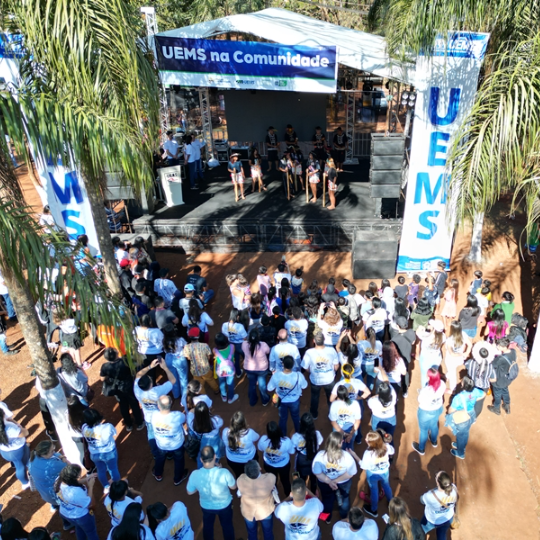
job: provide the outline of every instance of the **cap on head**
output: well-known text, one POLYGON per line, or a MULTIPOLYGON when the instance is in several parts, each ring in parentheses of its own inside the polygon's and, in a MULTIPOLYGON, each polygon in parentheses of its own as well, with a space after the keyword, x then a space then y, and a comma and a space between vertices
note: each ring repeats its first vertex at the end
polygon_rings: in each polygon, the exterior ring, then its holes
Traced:
POLYGON ((131 264, 130 263, 128 259, 122 259, 119 264, 120 264, 120 267, 123 268, 127 267, 131 264))
POLYGON ((191 284, 186 284, 184 287, 184 291, 187 292, 191 292, 195 291, 195 287, 191 284))
POLYGON ((196 326, 191 328, 188 331, 188 337, 193 338, 199 338, 200 336, 200 329, 196 326))

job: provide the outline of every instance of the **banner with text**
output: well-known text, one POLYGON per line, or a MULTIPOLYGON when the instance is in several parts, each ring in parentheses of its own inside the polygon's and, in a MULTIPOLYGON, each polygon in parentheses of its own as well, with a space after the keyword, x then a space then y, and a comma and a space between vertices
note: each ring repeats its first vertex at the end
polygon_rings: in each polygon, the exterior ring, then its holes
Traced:
POLYGON ((411 145, 410 162, 405 209, 397 270, 403 272, 435 269, 438 261, 450 262, 454 221, 451 216, 447 221, 447 214, 452 211, 447 205, 448 174, 446 169, 447 155, 452 144, 452 138, 472 108, 477 88, 479 70, 486 51, 489 34, 454 32, 445 40, 439 37, 431 56, 419 56, 416 65, 416 86, 417 96, 411 145))
POLYGON ((318 47, 290 46, 279 44, 254 42, 192 39, 155 36, 155 43, 162 82, 167 85, 198 86, 237 89, 272 90, 323 93, 334 93, 336 89, 337 68, 336 55, 336 47, 318 47))

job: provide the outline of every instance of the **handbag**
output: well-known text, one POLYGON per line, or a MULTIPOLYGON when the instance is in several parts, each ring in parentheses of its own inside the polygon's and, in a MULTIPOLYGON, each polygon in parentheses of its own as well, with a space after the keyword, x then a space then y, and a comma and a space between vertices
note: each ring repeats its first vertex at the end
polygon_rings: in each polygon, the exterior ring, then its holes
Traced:
MULTIPOLYGON (((273 404, 277 409, 280 405, 282 400, 279 396, 277 392, 276 391, 272 397, 272 402, 273 404)), ((299 380, 299 375, 297 375, 297 380, 293 388, 288 391, 283 397, 287 397, 289 395, 294 391, 298 384, 299 380)))
MULTIPOLYGON (((459 493, 455 485, 453 486, 456 491, 456 501, 454 504, 454 515, 450 524, 450 529, 455 530, 460 527, 461 523, 457 514, 457 503, 459 499, 459 493)), ((432 493, 435 498, 443 508, 448 508, 449 506, 441 501, 436 494, 435 490, 432 490, 432 493)))

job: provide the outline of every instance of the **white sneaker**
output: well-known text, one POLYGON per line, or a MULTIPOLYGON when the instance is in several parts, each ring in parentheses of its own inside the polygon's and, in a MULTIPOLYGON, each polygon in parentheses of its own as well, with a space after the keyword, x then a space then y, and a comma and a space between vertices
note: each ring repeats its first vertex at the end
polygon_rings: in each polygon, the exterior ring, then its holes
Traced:
POLYGON ((235 402, 235 401, 239 399, 239 395, 237 394, 235 394, 232 399, 229 400, 228 403, 231 404, 235 402))
POLYGON ((227 397, 223 395, 221 395, 222 400, 223 402, 227 402, 227 397))

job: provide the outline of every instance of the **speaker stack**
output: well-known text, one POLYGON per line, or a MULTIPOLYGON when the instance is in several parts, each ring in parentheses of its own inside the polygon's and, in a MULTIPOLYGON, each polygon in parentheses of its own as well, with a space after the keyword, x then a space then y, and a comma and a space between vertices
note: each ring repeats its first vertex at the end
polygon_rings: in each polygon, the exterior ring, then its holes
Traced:
POLYGON ((404 158, 405 138, 403 134, 390 134, 386 136, 382 133, 372 133, 370 179, 370 185, 371 189, 370 194, 371 198, 400 198, 403 160, 404 158))
POLYGON ((352 273, 354 279, 390 279, 395 277, 398 252, 398 239, 394 231, 388 230, 358 230, 354 233, 352 257, 352 273))

